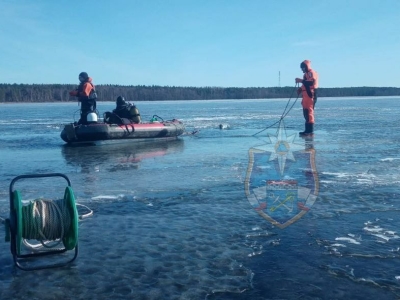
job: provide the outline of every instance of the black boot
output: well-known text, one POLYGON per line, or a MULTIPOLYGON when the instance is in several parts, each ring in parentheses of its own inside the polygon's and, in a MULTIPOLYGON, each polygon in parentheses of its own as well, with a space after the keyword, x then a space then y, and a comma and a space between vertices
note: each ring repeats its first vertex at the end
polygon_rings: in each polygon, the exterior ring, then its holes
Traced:
POLYGON ((308 136, 313 135, 313 130, 314 124, 312 123, 306 123, 305 126, 305 130, 304 132, 300 132, 299 135, 302 136, 308 136))
POLYGON ((308 129, 308 134, 311 135, 313 134, 314 128, 314 123, 311 123, 307 125, 309 126, 308 129))
POLYGON ((299 132, 299 135, 303 135, 307 134, 307 132, 308 126, 307 128, 308 123, 305 123, 305 130, 303 132, 299 132))

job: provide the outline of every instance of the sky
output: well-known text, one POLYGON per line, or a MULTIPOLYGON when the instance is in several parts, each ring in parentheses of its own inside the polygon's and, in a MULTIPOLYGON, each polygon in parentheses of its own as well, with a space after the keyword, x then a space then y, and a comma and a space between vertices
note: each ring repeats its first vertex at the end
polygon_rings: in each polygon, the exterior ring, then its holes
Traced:
POLYGON ((400 87, 400 0, 394 0, 311 0, 141 0, 56 0, 0 0, 0 83, 35 84, 77 84, 79 72, 86 71, 93 79, 94 84, 183 86, 200 87, 260 87, 295 86, 295 77, 302 77, 300 63, 306 59, 311 60, 313 69, 319 73, 319 84, 321 88, 370 86, 375 87, 400 87))

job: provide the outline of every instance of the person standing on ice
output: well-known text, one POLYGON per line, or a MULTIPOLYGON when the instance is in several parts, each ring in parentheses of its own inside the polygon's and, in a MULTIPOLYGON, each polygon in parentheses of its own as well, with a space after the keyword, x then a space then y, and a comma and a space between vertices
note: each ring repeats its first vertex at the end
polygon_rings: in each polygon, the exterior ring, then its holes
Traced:
POLYGON ((305 119, 305 131, 298 133, 302 136, 312 135, 314 130, 314 122, 315 124, 314 115, 314 110, 317 99, 318 77, 318 73, 311 68, 311 61, 305 59, 300 65, 300 67, 304 73, 303 78, 295 78, 295 83, 302 83, 302 86, 298 90, 298 94, 302 93, 302 99, 303 115, 305 119))

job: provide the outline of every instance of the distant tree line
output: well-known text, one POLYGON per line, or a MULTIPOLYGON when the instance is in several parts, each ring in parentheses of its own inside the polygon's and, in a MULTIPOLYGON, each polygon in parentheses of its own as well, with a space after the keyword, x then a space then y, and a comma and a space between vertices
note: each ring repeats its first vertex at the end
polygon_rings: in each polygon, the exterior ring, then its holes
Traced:
MULTIPOLYGON (((115 101, 120 94, 130 101, 182 100, 203 100, 226 99, 259 99, 282 98, 296 97, 296 88, 292 87, 249 87, 245 88, 231 87, 188 87, 166 86, 146 86, 142 85, 134 86, 108 85, 97 85, 96 89, 98 96, 98 101, 115 101)), ((75 89, 77 85, 59 84, 0 84, 0 102, 61 102, 76 101, 76 97, 69 97, 69 91, 75 89)), ((318 97, 344 97, 367 96, 400 96, 400 88, 390 87, 350 87, 348 88, 319 88, 318 93, 318 97)))

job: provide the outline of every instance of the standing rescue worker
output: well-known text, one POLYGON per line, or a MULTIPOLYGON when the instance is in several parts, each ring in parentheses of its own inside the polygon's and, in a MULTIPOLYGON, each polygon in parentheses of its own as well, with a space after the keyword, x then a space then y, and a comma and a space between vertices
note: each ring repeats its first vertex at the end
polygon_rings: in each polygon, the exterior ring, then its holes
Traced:
POLYGON ((70 96, 76 96, 81 104, 81 112, 80 119, 77 124, 88 124, 87 119, 87 115, 92 112, 95 112, 96 108, 96 100, 97 96, 94 85, 92 83, 92 78, 88 76, 87 72, 81 72, 79 75, 79 79, 80 83, 77 89, 69 92, 70 96))
POLYGON ((314 118, 314 108, 317 101, 318 75, 316 71, 311 68, 311 61, 305 59, 300 65, 300 67, 304 73, 303 78, 296 78, 295 81, 297 83, 302 83, 302 85, 298 90, 298 94, 302 93, 302 99, 303 115, 305 119, 305 131, 298 133, 305 136, 313 134, 315 121, 314 118))

